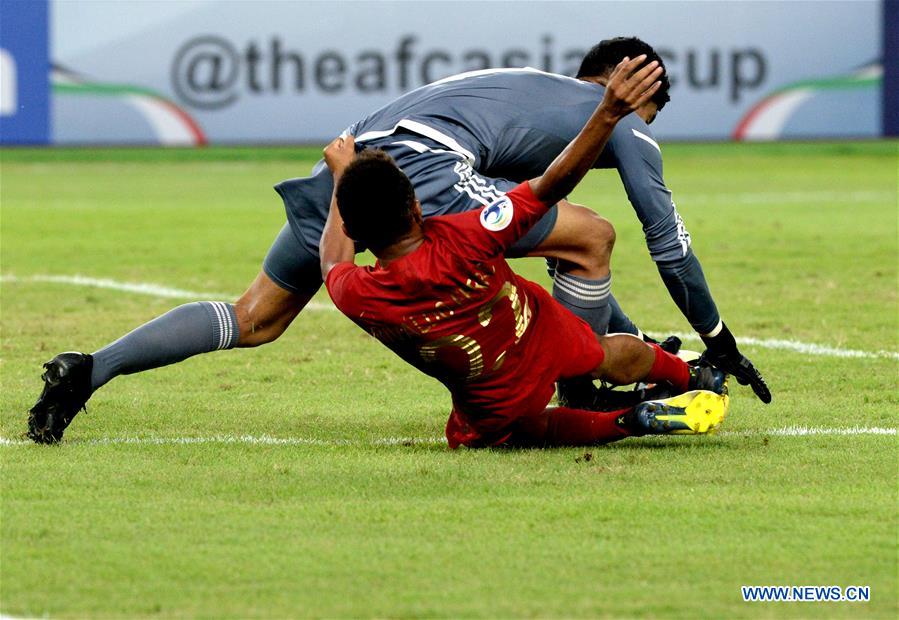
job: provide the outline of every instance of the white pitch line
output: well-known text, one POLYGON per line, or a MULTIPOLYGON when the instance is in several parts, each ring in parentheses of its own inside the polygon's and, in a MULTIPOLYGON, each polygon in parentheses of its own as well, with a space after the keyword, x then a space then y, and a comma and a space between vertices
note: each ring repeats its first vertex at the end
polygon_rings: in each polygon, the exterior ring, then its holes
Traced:
MULTIPOLYGON (((40 274, 25 276, 17 276, 13 274, 2 274, 0 278, 0 283, 50 283, 104 289, 163 298, 194 300, 227 299, 236 299, 240 296, 232 293, 210 292, 203 292, 180 289, 153 283, 142 283, 126 282, 103 278, 96 278, 79 275, 54 275, 40 274)), ((315 302, 308 303, 305 309, 320 311, 337 311, 332 304, 315 302)))
MULTIPOLYGON (((205 437, 109 437, 81 440, 68 440, 64 443, 71 445, 189 445, 206 444, 338 447, 427 446, 446 445, 446 439, 442 437, 390 437, 372 440, 334 439, 329 440, 323 439, 296 437, 274 437, 267 435, 216 435, 205 437)), ((764 436, 793 437, 826 436, 897 436, 897 428, 873 427, 853 427, 837 428, 790 426, 763 430, 725 431, 715 434, 720 437, 741 437, 764 436)), ((12 439, 0 437, 0 446, 20 446, 33 445, 28 439, 12 439)))
POLYGON ((796 426, 783 427, 785 428, 771 429, 764 431, 725 431, 718 434, 737 436, 759 436, 768 435, 772 436, 795 437, 820 435, 839 436, 868 435, 880 435, 897 436, 897 428, 869 427, 823 428, 796 426))
MULTIPOLYGON (((207 437, 107 437, 92 439, 66 441, 74 445, 184 445, 207 444, 233 444, 256 445, 337 447, 353 446, 357 447, 374 446, 419 445, 438 445, 447 443, 444 437, 427 438, 391 437, 367 441, 348 439, 335 439, 329 440, 298 437, 274 437, 266 435, 255 436, 251 435, 216 435, 207 437)), ((19 446, 32 444, 31 440, 0 437, 0 446, 19 446)))
POLYGON ((13 274, 3 274, 0 278, 0 282, 7 283, 43 283, 64 284, 85 287, 105 289, 164 298, 185 299, 233 299, 237 297, 227 293, 198 292, 174 288, 152 283, 134 283, 102 278, 96 278, 79 275, 52 275, 40 274, 20 277, 13 274))
MULTIPOLYGON (((740 344, 770 349, 785 350, 808 355, 847 358, 859 358, 876 359, 881 358, 899 360, 899 352, 895 352, 883 350, 875 351, 869 351, 846 349, 813 343, 807 343, 800 341, 780 339, 762 339, 751 337, 737 337, 736 341, 740 344)), ((671 334, 663 330, 646 330, 651 333, 675 335, 683 340, 700 341, 699 336, 695 333, 678 332, 671 334)))
MULTIPOLYGON (((26 276, 17 276, 13 274, 2 274, 0 278, 0 283, 51 283, 104 289, 165 298, 198 300, 219 299, 238 299, 238 295, 227 293, 205 292, 185 290, 152 283, 142 283, 126 282, 103 278, 96 278, 79 275, 53 275, 41 274, 26 276)), ((778 350, 785 350, 806 355, 845 358, 888 359, 899 360, 899 352, 882 350, 876 351, 855 350, 799 341, 779 339, 762 339, 751 337, 737 337, 736 341, 740 344, 778 350)), ((337 311, 333 304, 311 301, 305 308, 311 311, 337 311)), ((679 333, 672 334, 684 340, 700 340, 695 333, 679 333)), ((647 331, 651 333, 671 334, 664 329, 647 331)))

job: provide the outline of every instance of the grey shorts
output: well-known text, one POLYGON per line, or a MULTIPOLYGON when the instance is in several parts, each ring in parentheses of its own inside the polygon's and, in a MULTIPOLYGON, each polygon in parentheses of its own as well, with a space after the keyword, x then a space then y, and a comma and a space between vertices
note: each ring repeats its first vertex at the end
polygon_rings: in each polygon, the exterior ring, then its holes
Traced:
MULTIPOLYGON (((484 208, 519 184, 507 179, 486 177, 477 173, 461 155, 426 137, 409 133, 396 133, 388 136, 364 143, 364 147, 382 149, 390 155, 410 179, 421 205, 424 217, 457 213, 484 208)), ((321 285, 318 251, 318 245, 328 205, 309 205, 310 197, 318 194, 310 190, 314 178, 288 180, 275 187, 285 202, 289 223, 280 231, 264 261, 263 270, 273 281, 286 290, 305 295, 313 294, 321 285)), ((555 225, 559 209, 554 206, 506 254, 512 258, 525 256, 542 243, 555 225)), ((325 200, 321 195, 316 202, 325 200)))
POLYGON ((310 297, 315 294, 322 285, 321 272, 319 257, 313 254, 307 249, 306 245, 298 240, 289 223, 285 223, 272 244, 263 262, 263 270, 275 284, 292 293, 306 297, 310 297))

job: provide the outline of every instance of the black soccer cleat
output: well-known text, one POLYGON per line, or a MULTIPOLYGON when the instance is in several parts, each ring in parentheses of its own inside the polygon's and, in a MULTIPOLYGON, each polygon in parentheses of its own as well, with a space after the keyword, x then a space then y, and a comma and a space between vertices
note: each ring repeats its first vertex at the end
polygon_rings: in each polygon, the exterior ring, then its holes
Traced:
MULTIPOLYGON (((648 399, 645 389, 616 389, 605 384, 597 388, 592 381, 585 377, 559 381, 559 393, 558 400, 559 406, 590 411, 615 411, 634 407, 641 402, 648 399)), ((655 397, 655 391, 651 397, 655 397)))
POLYGON ((728 375, 723 371, 714 367, 701 358, 690 364, 690 376, 688 390, 707 390, 722 395, 727 395, 727 389, 726 383, 728 375))
POLYGON ((591 378, 587 376, 559 380, 557 384, 558 394, 558 402, 559 406, 575 409, 588 409, 595 399, 597 389, 591 378))
POLYGON ((675 355, 681 350, 682 342, 679 337, 673 335, 669 336, 663 341, 659 341, 643 333, 642 338, 646 343, 656 344, 664 351, 669 353, 675 355))
POLYGON ((616 389, 611 386, 605 385, 596 389, 593 400, 589 407, 584 408, 593 411, 615 411, 634 407, 645 399, 643 395, 643 390, 633 389, 616 389))
POLYGON ((676 389, 669 382, 663 381, 656 384, 647 385, 641 384, 634 390, 640 402, 652 400, 661 400, 676 396, 676 389))
POLYGON ((33 407, 29 411, 27 436, 35 442, 45 444, 57 443, 62 439, 63 433, 73 419, 82 409, 86 409, 85 404, 91 395, 91 375, 93 360, 91 355, 75 352, 66 352, 58 355, 43 365, 45 370, 42 376, 44 387, 42 393, 33 407))
POLYGON ((663 340, 659 345, 662 350, 667 352, 673 355, 677 355, 681 348, 682 342, 680 338, 676 336, 672 335, 663 340))
POLYGON ((616 390, 606 386, 598 388, 589 376, 583 376, 570 379, 563 379, 558 382, 558 406, 576 409, 594 411, 610 411, 633 407, 642 400, 636 392, 629 390, 616 390))

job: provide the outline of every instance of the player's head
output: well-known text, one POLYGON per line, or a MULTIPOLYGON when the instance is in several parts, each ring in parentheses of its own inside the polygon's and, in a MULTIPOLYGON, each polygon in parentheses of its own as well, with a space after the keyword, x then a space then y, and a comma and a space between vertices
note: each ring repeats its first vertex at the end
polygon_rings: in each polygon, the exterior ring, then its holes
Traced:
POLYGON ((363 244, 375 253, 395 243, 421 222, 421 212, 411 182, 388 154, 378 149, 365 149, 346 168, 337 186, 336 197, 347 235, 354 240, 363 244))
MULTIPOLYGON (((589 50, 583 59, 576 77, 581 79, 592 78, 607 78, 624 57, 634 58, 642 54, 647 54, 646 63, 657 60, 661 67, 665 68, 663 59, 659 55, 649 44, 636 37, 618 37, 610 39, 603 40, 589 50)), ((670 99, 669 93, 670 83, 666 72, 659 78, 661 86, 651 100, 656 108, 656 112, 661 110, 670 99)))

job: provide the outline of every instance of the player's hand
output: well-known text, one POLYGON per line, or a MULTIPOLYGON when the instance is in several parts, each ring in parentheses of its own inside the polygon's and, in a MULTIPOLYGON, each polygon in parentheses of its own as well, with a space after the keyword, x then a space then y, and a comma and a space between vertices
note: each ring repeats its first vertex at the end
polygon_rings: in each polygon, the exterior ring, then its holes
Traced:
POLYGON ((355 145, 354 136, 347 134, 337 138, 324 148, 323 155, 326 163, 332 173, 335 177, 339 176, 343 171, 355 157, 355 145))
POLYGON ((643 54, 633 59, 625 57, 615 68, 608 79, 602 105, 613 118, 617 120, 626 116, 648 102, 662 84, 658 79, 664 71, 657 61, 653 61, 641 66, 646 60, 647 55, 643 54))
POLYGON ((750 360, 737 351, 730 355, 714 355, 706 351, 703 356, 714 366, 725 372, 734 376, 741 385, 749 385, 758 398, 766 404, 771 402, 772 396, 768 387, 760 372, 756 369, 750 360))
POLYGON ((757 397, 766 404, 771 402, 772 396, 768 387, 760 372, 755 368, 751 361, 738 350, 735 339, 726 325, 722 324, 721 331, 715 336, 702 336, 707 348, 702 357, 719 369, 735 377, 741 385, 750 385, 757 397))

